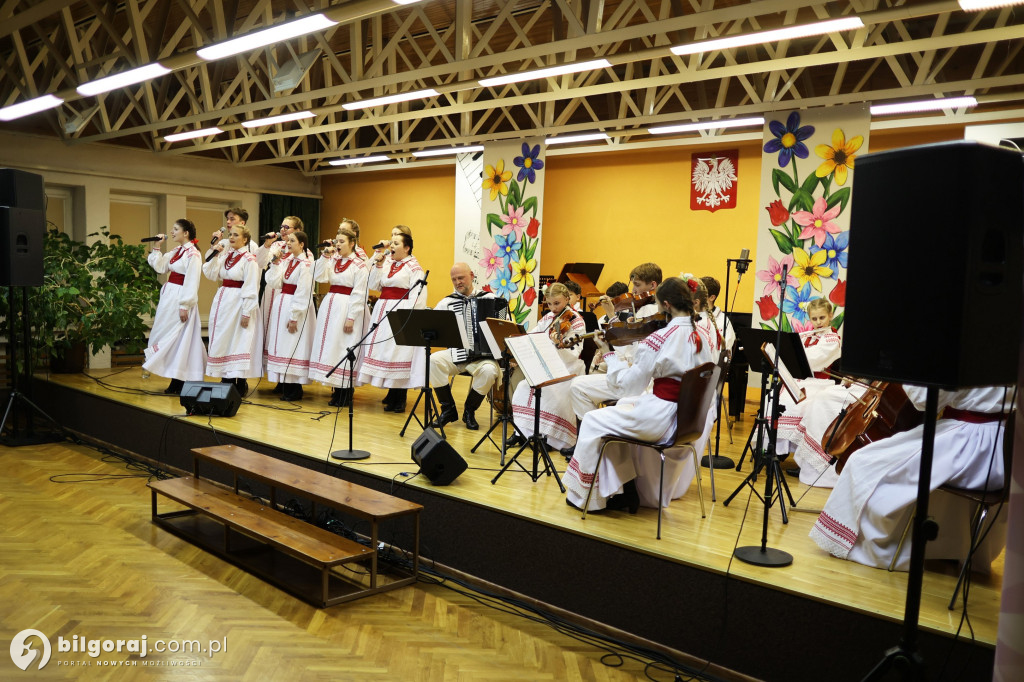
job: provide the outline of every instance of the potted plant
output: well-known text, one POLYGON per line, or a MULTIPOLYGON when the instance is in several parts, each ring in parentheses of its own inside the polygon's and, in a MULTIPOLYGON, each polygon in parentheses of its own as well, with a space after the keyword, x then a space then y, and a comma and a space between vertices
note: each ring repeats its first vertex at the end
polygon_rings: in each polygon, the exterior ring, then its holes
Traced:
MULTIPOLYGON (((44 285, 29 290, 29 310, 34 331, 32 338, 36 358, 44 353, 59 364, 64 361, 66 371, 79 371, 83 368, 86 349, 95 353, 107 346, 122 345, 132 352, 146 346, 147 322, 153 315, 159 295, 159 283, 155 272, 146 263, 146 248, 141 245, 128 245, 117 235, 111 235, 105 227, 98 232, 105 238, 89 244, 76 241, 60 231, 49 230, 44 241, 44 285)), ((5 290, 0 295, 0 313, 8 310, 5 290)))

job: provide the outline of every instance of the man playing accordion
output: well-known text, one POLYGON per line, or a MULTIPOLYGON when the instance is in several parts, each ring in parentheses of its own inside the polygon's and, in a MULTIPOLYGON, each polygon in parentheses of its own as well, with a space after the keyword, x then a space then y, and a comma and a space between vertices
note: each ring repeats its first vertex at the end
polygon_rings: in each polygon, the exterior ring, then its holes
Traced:
POLYGON ((430 383, 439 402, 439 414, 431 424, 434 429, 458 420, 459 416, 450 385, 452 378, 460 372, 467 372, 472 376, 471 387, 464 404, 463 421, 468 429, 477 430, 479 426, 475 418, 475 412, 500 374, 497 362, 491 357, 485 340, 480 333, 480 324, 488 317, 507 318, 508 310, 506 301, 489 292, 475 291, 472 271, 468 265, 460 262, 453 266, 450 274, 454 292, 437 303, 436 310, 450 310, 456 313, 465 329, 469 347, 447 349, 435 352, 430 357, 430 383))

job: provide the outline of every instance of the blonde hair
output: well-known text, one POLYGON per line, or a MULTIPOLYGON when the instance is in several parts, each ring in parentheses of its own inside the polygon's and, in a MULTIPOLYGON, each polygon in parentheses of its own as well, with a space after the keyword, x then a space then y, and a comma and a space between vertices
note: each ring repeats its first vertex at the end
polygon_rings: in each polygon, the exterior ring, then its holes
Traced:
POLYGON ((570 294, 569 290, 563 283, 556 282, 549 285, 545 294, 546 298, 552 298, 556 296, 562 296, 568 299, 570 294))
POLYGON ((397 230, 403 234, 407 236, 412 237, 412 233, 411 228, 405 225, 400 224, 394 226, 391 230, 397 230))
POLYGON ((821 309, 825 310, 831 320, 834 309, 831 303, 821 297, 808 302, 806 309, 809 314, 814 310, 821 309))
POLYGON ((346 236, 353 246, 353 247, 357 244, 358 238, 356 232, 352 229, 348 227, 339 227, 337 234, 346 236))
POLYGON ((347 223, 355 235, 355 240, 357 243, 360 233, 360 226, 356 220, 347 218, 343 218, 339 225, 339 232, 347 223))
POLYGON ((293 230, 300 231, 304 231, 304 224, 300 217, 294 216, 287 216, 282 220, 289 220, 294 222, 293 230))

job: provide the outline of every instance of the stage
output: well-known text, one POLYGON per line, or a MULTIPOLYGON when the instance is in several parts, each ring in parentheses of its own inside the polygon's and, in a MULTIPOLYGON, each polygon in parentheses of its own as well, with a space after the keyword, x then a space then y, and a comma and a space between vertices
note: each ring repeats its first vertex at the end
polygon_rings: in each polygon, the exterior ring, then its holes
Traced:
MULTIPOLYGON (((615 512, 586 517, 566 505, 553 477, 543 476, 536 482, 515 466, 492 485, 500 454, 489 442, 470 453, 488 426, 487 402, 476 414, 482 430, 469 432, 460 421, 446 427, 449 442, 471 467, 450 485, 437 488, 417 473, 409 449, 421 430, 414 420, 404 438, 398 434, 408 415, 383 412, 383 390, 367 387, 356 389, 354 448, 373 453, 366 461, 342 463, 328 454, 348 446, 348 413, 328 407, 329 391, 321 386, 305 386, 305 400, 295 404, 280 402, 268 383, 250 380, 250 393, 234 418, 185 416, 177 398, 161 394, 168 381, 132 368, 36 377, 32 399, 68 428, 177 470, 191 470, 190 448, 232 442, 423 504, 421 552, 425 558, 563 610, 761 679, 860 679, 900 637, 907 576, 836 559, 821 551, 807 536, 816 514, 790 509, 788 525, 782 523, 778 507, 771 510, 767 545, 793 554, 792 566, 764 569, 732 559, 735 546, 760 544, 763 506, 746 488, 727 508, 722 503, 750 470, 749 456, 741 471, 716 470, 717 503, 712 501, 709 471, 702 470, 707 515, 702 520, 696 480, 687 495, 664 510, 662 540, 655 539, 657 511, 643 508, 636 516, 615 512)), ((925 574, 921 612, 921 648, 932 680, 942 671, 958 679, 990 678, 999 607, 1003 558, 998 559, 990 576, 973 578, 969 607, 974 642, 965 627, 954 645, 963 612, 946 610, 957 577, 953 565, 932 566, 925 574)), ((731 446, 723 424, 720 452, 738 460, 753 420, 750 416, 736 423, 731 446)), ((811 488, 798 507, 819 510, 829 491, 811 488)), ((453 391, 460 404, 469 386, 466 377, 458 377, 453 391)), ((794 478, 786 477, 796 498, 808 490, 794 478)), ((385 540, 401 547, 408 539, 401 530, 385 540)), ((555 466, 564 471, 565 459, 555 453, 555 466)), ((409 409, 418 394, 410 391, 409 409)))

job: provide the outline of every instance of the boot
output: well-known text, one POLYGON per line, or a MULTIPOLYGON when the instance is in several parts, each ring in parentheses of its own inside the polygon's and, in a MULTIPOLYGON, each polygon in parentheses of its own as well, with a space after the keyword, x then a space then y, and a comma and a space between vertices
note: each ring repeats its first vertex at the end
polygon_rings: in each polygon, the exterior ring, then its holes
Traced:
POLYGON ((481 404, 485 396, 477 392, 471 388, 468 394, 464 405, 463 420, 468 430, 479 430, 479 425, 475 418, 475 412, 481 404))
POLYGON ((235 380, 235 386, 241 397, 245 397, 248 393, 248 384, 246 378, 239 378, 235 380))
POLYGON ((623 493, 608 498, 606 508, 610 510, 627 510, 629 514, 634 515, 638 512, 639 506, 639 497, 635 479, 632 479, 623 485, 623 493))
POLYGON ((458 420, 459 417, 454 399, 452 395, 450 386, 446 386, 433 389, 439 404, 439 414, 430 422, 429 426, 433 428, 440 428, 447 424, 458 420))
POLYGON ((345 388, 343 389, 339 389, 340 393, 339 402, 338 406, 344 408, 348 407, 352 402, 354 394, 354 388, 345 388))
POLYGON ((180 395, 184 383, 183 380, 172 379, 168 387, 164 390, 164 394, 173 395, 180 395))
POLYGON ((406 401, 407 389, 392 389, 394 392, 394 398, 389 404, 385 406, 385 411, 388 411, 398 413, 404 413, 406 405, 406 401))
POLYGON ((332 395, 328 405, 334 407, 341 407, 342 391, 344 390, 340 388, 333 388, 332 395))
POLYGON ((391 411, 391 406, 394 402, 396 398, 397 389, 389 389, 384 399, 381 401, 384 405, 385 411, 391 411))
POLYGON ((282 382, 279 382, 272 390, 273 395, 274 394, 280 394, 284 391, 284 387, 287 385, 282 382))

